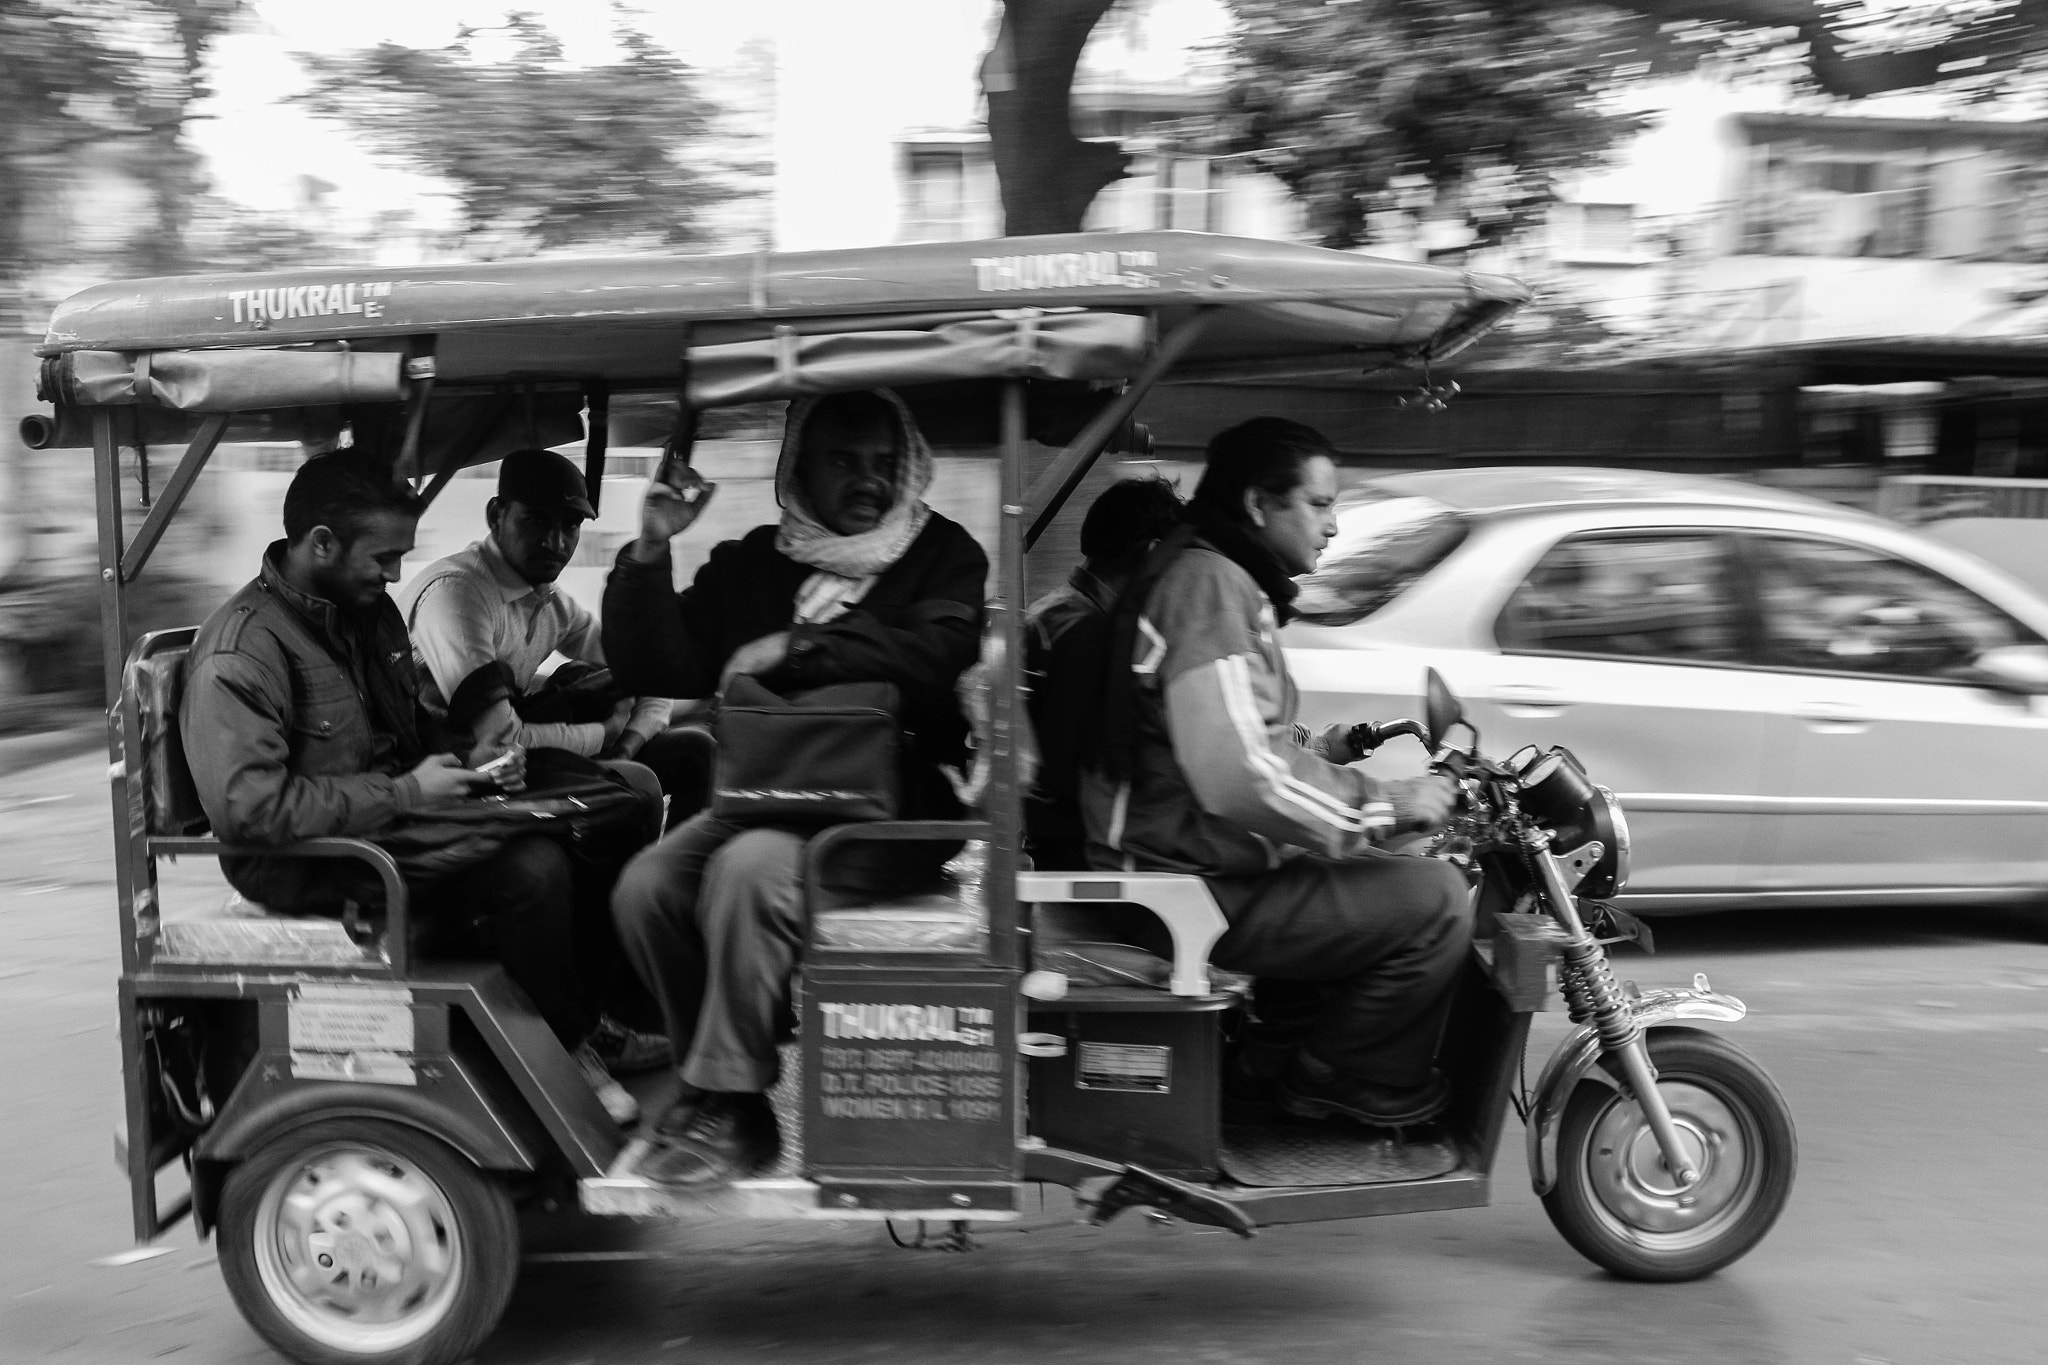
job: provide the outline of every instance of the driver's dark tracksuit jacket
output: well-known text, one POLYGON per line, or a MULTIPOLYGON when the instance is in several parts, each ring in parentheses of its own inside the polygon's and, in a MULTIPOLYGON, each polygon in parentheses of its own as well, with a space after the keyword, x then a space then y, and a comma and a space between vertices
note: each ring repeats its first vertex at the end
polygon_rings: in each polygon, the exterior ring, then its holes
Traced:
POLYGON ((1192 872, 1205 877, 1230 925, 1211 955, 1215 965, 1258 976, 1260 1015, 1284 1038, 1290 1028, 1313 1054, 1345 1073, 1397 1087, 1427 1079, 1456 974, 1468 949, 1472 911, 1463 875, 1442 861, 1387 853, 1380 846, 1404 833, 1396 803, 1361 769, 1328 762, 1294 725, 1298 696, 1279 646, 1275 608, 1253 576, 1209 542, 1199 538, 1173 558, 1142 603, 1133 655, 1110 666, 1130 668, 1134 724, 1128 773, 1119 778, 1097 769, 1083 773, 1082 800, 1091 863, 1106 868, 1192 872))

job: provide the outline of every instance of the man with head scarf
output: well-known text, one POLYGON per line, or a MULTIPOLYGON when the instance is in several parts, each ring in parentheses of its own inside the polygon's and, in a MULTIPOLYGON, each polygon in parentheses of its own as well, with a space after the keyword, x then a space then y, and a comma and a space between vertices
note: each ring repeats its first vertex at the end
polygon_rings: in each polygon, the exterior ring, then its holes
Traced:
MULTIPOLYGON (((881 390, 800 401, 790 409, 775 483, 782 519, 715 547, 688 589, 673 592, 669 541, 695 523, 714 489, 691 469, 649 485, 639 538, 623 550, 606 586, 604 648, 618 681, 636 693, 693 698, 711 696, 739 673, 783 695, 837 683, 883 681, 898 687, 911 740, 903 813, 911 819, 953 819, 961 810, 940 767, 961 762, 965 732, 952 687, 977 654, 988 560, 966 531, 921 500, 933 474, 933 458, 905 405, 891 392, 881 390)), ((783 827, 739 825, 703 812, 633 860, 614 892, 613 909, 628 954, 661 1005, 680 1066, 680 1098, 657 1122, 641 1174, 664 1184, 695 1185, 743 1177, 774 1165, 781 1143, 766 1093, 778 1078, 777 1040, 787 1027, 791 976, 804 935, 801 869, 805 832, 783 827)))

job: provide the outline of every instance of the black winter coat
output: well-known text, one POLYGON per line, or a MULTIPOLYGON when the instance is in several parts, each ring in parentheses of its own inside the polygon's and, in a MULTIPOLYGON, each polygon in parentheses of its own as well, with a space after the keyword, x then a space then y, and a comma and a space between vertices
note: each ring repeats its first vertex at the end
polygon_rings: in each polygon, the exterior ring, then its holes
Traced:
POLYGON ((911 818, 945 818, 959 810, 937 765, 963 762, 967 729, 953 693, 956 680, 978 655, 988 562, 983 550, 959 524, 935 512, 898 562, 882 573, 861 602, 827 625, 792 625, 796 593, 813 571, 775 549, 776 527, 768 524, 715 548, 688 588, 673 592, 671 559, 642 563, 622 552, 606 582, 603 616, 604 654, 615 677, 630 694, 698 698, 715 694, 725 664, 739 646, 785 629, 791 637, 788 659, 759 681, 785 694, 840 682, 887 681, 900 688, 923 782, 912 798, 911 818))

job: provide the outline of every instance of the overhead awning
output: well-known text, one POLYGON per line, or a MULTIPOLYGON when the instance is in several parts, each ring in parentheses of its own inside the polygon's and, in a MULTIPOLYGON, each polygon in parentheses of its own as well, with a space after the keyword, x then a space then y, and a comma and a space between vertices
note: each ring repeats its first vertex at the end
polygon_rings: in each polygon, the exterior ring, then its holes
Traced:
POLYGON ((658 389, 672 379, 679 349, 765 340, 783 325, 808 333, 930 329, 946 319, 990 318, 1012 310, 1149 314, 1167 330, 1193 310, 1220 306, 1226 314, 1183 359, 1189 372, 1347 361, 1356 368, 1446 357, 1531 297, 1524 285, 1501 277, 1270 240, 1167 231, 1071 234, 809 252, 536 259, 393 268, 311 268, 117 282, 84 291, 58 305, 40 352, 182 350, 322 344, 362 350, 400 350, 416 338, 435 337, 439 382, 487 384, 518 378, 601 379, 615 391, 658 389))
POLYGON ((241 412, 283 408, 400 401, 403 396, 400 352, 380 352, 245 349, 194 351, 73 351, 46 361, 39 390, 45 400, 72 406, 150 406, 195 413, 241 412))
MULTIPOLYGON (((1123 377, 1141 364, 1150 340, 1148 319, 1126 313, 1042 312, 1029 309, 917 328, 887 328, 806 335, 791 327, 777 329, 764 339, 690 348, 692 406, 708 408, 850 390, 980 379, 1090 380, 1123 377)), ((405 395, 400 351, 284 350, 248 348, 158 351, 71 351, 45 360, 41 396, 64 406, 141 406, 200 413, 399 402, 405 395)))

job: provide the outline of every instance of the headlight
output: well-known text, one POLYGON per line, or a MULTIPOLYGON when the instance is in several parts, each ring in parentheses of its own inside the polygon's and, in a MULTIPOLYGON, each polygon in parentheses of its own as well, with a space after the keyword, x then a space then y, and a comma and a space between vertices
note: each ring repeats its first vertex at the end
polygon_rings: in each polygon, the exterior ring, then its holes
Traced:
POLYGON ((1552 850, 1562 857, 1597 840, 1604 851, 1577 885, 1577 894, 1595 900, 1616 895, 1626 882, 1630 860, 1629 831, 1620 803, 1610 790, 1592 782, 1574 755, 1562 747, 1540 752, 1530 748, 1510 759, 1510 765, 1520 776, 1519 804, 1551 834, 1552 850))
POLYGON ((1593 876, 1599 877, 1604 871, 1611 882, 1611 888, 1601 894, 1616 895, 1625 887, 1630 869, 1631 837, 1624 809, 1615 794, 1604 786, 1597 787, 1612 834, 1607 854, 1593 871, 1593 876))

